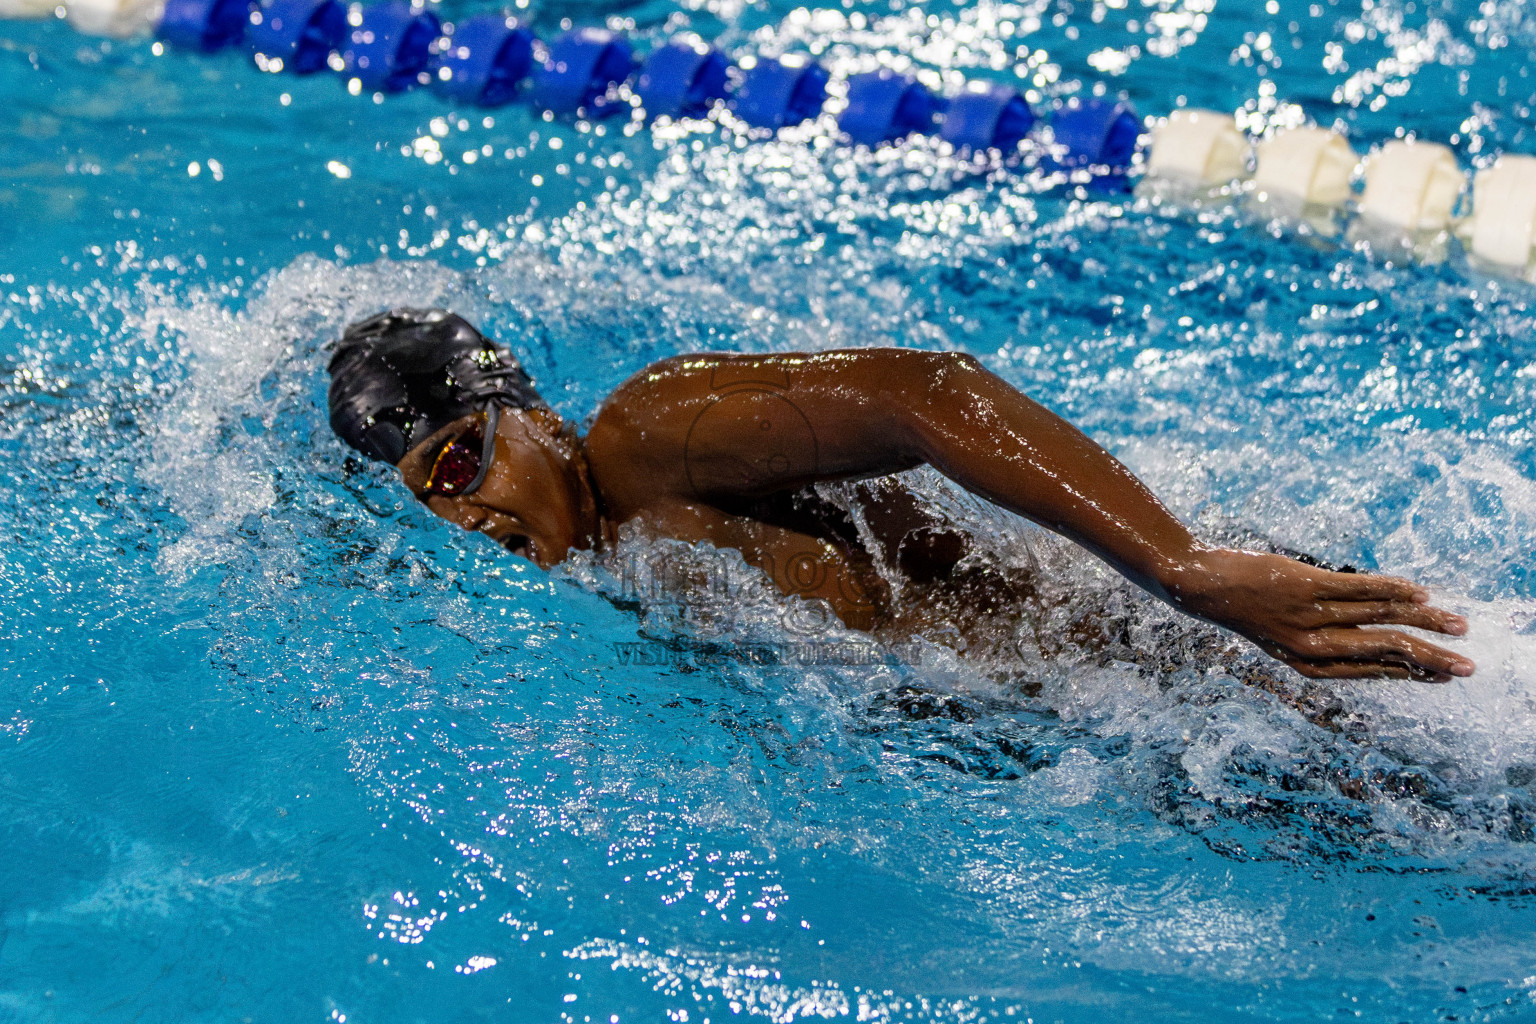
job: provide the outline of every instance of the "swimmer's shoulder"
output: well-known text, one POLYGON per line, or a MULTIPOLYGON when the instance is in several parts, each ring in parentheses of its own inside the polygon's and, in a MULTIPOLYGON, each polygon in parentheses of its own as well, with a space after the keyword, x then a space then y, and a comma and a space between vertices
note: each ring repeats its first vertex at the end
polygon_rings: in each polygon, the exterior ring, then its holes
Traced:
POLYGON ((637 404, 645 408, 657 402, 666 403, 686 398, 711 399, 742 388, 788 391, 797 384, 828 379, 842 374, 875 371, 900 365, 927 369, 931 363, 949 358, 954 354, 888 347, 870 347, 807 352, 754 354, 706 352, 684 354, 655 361, 620 384, 605 401, 599 415, 611 409, 621 410, 637 404))
POLYGON ((687 457, 690 436, 706 411, 721 399, 748 392, 786 393, 803 367, 819 358, 819 354, 795 353, 748 355, 734 353, 702 352, 671 357, 652 363, 620 384, 602 403, 587 432, 585 444, 594 480, 610 503, 623 506, 653 505, 669 496, 691 500, 695 488, 688 476, 687 457))
POLYGON ((585 447, 594 482, 612 512, 619 509, 626 517, 684 490, 687 482, 684 461, 688 433, 708 392, 707 381, 712 363, 726 356, 705 353, 677 356, 652 363, 623 382, 603 401, 586 433, 585 447))

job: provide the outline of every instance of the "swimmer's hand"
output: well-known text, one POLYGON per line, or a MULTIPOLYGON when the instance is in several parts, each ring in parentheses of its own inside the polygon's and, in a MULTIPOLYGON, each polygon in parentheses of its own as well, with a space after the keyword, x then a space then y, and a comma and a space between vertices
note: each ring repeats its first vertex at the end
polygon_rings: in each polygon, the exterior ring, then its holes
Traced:
POLYGON ((1172 602, 1185 611, 1238 632, 1272 656, 1311 678, 1400 678, 1443 683, 1472 674, 1475 666, 1470 660, 1420 638, 1382 626, 1403 625, 1454 636, 1464 635, 1469 627, 1465 618, 1430 605, 1427 590, 1403 578, 1332 572, 1276 555, 1226 549, 1205 549, 1190 557, 1162 583, 1172 602))

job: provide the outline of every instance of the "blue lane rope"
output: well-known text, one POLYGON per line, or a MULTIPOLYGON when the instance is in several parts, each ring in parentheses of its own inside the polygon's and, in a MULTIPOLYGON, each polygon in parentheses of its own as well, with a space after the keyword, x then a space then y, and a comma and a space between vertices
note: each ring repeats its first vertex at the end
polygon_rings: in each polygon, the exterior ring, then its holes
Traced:
POLYGON ((296 74, 307 75, 325 69, 331 56, 340 49, 347 32, 347 10, 340 0, 274 0, 259 11, 250 14, 246 40, 254 52, 282 60, 284 67, 296 74))
MULTIPOLYGON (((451 102, 493 107, 517 100, 561 117, 698 118, 722 109, 757 131, 774 132, 820 116, 829 97, 830 72, 808 56, 744 57, 737 66, 721 51, 692 37, 677 37, 640 57, 625 36, 602 28, 573 28, 546 42, 509 15, 481 15, 447 26, 417 1, 393 0, 346 7, 341 0, 166 0, 156 28, 162 40, 209 53, 244 42, 261 70, 311 74, 327 68, 348 77, 348 92, 391 93, 426 85, 451 102)), ((1536 157, 1506 155, 1477 174, 1470 207, 1463 200, 1466 179, 1447 148, 1431 143, 1415 154, 1390 140, 1365 168, 1365 186, 1349 238, 1433 261, 1444 259, 1443 244, 1455 237, 1481 262, 1536 280, 1536 222, 1523 212, 1536 207, 1536 157)), ((913 76, 886 68, 853 75, 838 84, 845 101, 837 117, 837 130, 851 144, 875 147, 916 135, 936 135, 963 155, 989 151, 1013 159, 1041 121, 1016 88, 999 81, 971 81, 952 97, 938 96, 913 76)), ((1049 144, 1036 151, 1041 168, 1067 172, 1097 193, 1125 191, 1144 136, 1142 119, 1125 101, 1078 95, 1049 110, 1049 144)), ((1303 127, 1260 142, 1252 183, 1260 202, 1272 197, 1295 205, 1297 211, 1346 210, 1359 160, 1340 135, 1303 127), (1329 187, 1317 190, 1320 173, 1329 187)), ((1231 116, 1214 111, 1176 110, 1157 127, 1146 164, 1149 176, 1222 189, 1248 177, 1249 140, 1231 116)), ((1312 226, 1333 235, 1331 212, 1312 226)))
MULTIPOLYGON (((493 107, 519 100, 561 117, 699 118, 724 108, 749 127, 770 133, 820 116, 829 96, 830 72, 808 56, 744 57, 737 66, 721 51, 692 37, 677 37, 640 57, 624 35, 596 27, 573 28, 546 42, 508 15, 478 15, 448 26, 417 2, 390 0, 346 7, 341 0, 167 0, 156 28, 161 38, 179 47, 214 52, 243 42, 260 69, 305 75, 329 69, 348 77, 348 91, 382 94, 426 86, 451 102, 493 107)), ((1455 236, 1482 261, 1536 280, 1536 222, 1523 215, 1500 217, 1510 207, 1536 206, 1536 158, 1506 155, 1478 174, 1471 213, 1455 214, 1466 180, 1459 170, 1443 168, 1450 151, 1431 143, 1423 154, 1406 155, 1387 143, 1379 157, 1393 156, 1374 180, 1368 164, 1360 207, 1362 237, 1371 242, 1384 224, 1398 233, 1386 241, 1438 261, 1440 241, 1455 236)), ((971 81, 952 97, 938 96, 913 76, 887 68, 856 74, 839 84, 845 101, 835 123, 844 139, 873 148, 916 135, 935 135, 963 154, 990 152, 1012 159, 1042 121, 1016 88, 999 81, 971 81)), ((1078 95, 1049 110, 1049 144, 1037 152, 1043 169, 1068 172, 1098 193, 1123 191, 1143 138, 1143 121, 1125 101, 1078 95)), ((1246 177, 1248 140, 1230 116, 1212 111, 1175 111, 1158 129, 1146 165, 1151 177, 1191 178, 1201 186, 1221 188, 1246 177)), ((1300 129, 1261 143, 1253 179, 1261 202, 1268 196, 1343 210, 1359 160, 1343 143, 1355 169, 1343 172, 1336 142, 1318 143, 1318 129, 1300 129), (1327 169, 1330 188, 1313 195, 1319 169, 1327 169), (1262 150, 1290 141, 1277 152, 1266 158, 1262 150)))
MULTIPOLYGON (((157 34, 175 46, 211 53, 243 42, 263 69, 309 74, 330 68, 373 92, 392 93, 425 85, 449 101, 492 107, 520 100, 558 115, 597 119, 633 109, 618 88, 629 81, 648 119, 699 117, 722 105, 747 125, 772 131, 799 124, 820 115, 828 97, 829 72, 813 60, 798 54, 735 65, 719 50, 690 39, 674 39, 638 59, 629 39, 601 28, 575 28, 545 43, 511 17, 484 14, 447 27, 431 12, 398 0, 349 9, 337 0, 168 0, 157 34)), ((1041 121, 1015 88, 996 82, 972 82, 952 99, 936 95, 911 76, 886 69, 851 75, 837 128, 853 143, 874 147, 918 134, 935 134, 962 152, 997 150, 1010 156, 1041 121)), ((1125 171, 1135 155, 1143 124, 1124 102, 1089 100, 1068 102, 1050 118, 1062 166, 1125 171)))

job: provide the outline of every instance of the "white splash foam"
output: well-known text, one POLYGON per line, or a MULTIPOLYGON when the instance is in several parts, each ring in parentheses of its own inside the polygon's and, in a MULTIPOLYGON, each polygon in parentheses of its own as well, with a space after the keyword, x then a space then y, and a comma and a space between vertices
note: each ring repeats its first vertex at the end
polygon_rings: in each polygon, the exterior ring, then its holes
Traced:
POLYGON ((187 373, 156 422, 146 478, 163 492, 170 510, 186 522, 186 533, 159 553, 159 571, 180 579, 202 567, 227 562, 241 541, 238 531, 247 517, 263 515, 278 498, 272 482, 275 467, 284 463, 290 439, 270 434, 280 409, 309 394, 315 374, 323 372, 320 345, 337 336, 350 321, 398 305, 444 305, 462 284, 457 275, 431 263, 344 266, 312 257, 302 258, 262 280, 245 309, 230 311, 227 298, 196 291, 183 301, 157 293, 139 318, 138 328, 147 334, 165 330, 181 335, 187 373))

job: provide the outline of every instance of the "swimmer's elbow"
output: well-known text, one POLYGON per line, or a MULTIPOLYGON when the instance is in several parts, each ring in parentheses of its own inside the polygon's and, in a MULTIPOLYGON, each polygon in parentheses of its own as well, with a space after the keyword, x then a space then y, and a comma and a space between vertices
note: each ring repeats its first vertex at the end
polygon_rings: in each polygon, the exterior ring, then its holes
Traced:
POLYGON ((907 361, 899 385, 889 397, 893 412, 919 433, 924 433, 936 415, 942 417, 969 404, 976 394, 979 381, 992 376, 974 356, 958 352, 925 352, 912 354, 913 358, 907 361))
POLYGON ((914 354, 919 357, 917 361, 926 379, 935 384, 944 385, 977 373, 987 373, 980 361, 969 353, 959 352, 924 352, 914 354))
POLYGON ((936 455, 946 447, 941 435, 948 432, 945 428, 970 402, 975 380, 988 374, 979 361, 965 353, 884 349, 863 365, 857 392, 862 428, 856 431, 867 448, 879 450, 907 467, 933 462, 936 455))
POLYGON ((942 357, 942 365, 953 374, 958 373, 966 374, 987 373, 979 359, 968 353, 958 352, 940 353, 942 357))
POLYGON ((892 403, 894 409, 915 411, 970 391, 978 375, 989 375, 981 363, 969 354, 957 352, 930 352, 899 350, 888 366, 888 372, 881 375, 885 400, 892 403))
POLYGON ((923 396, 929 408, 946 405, 958 400, 963 401, 975 395, 982 381, 995 379, 977 358, 967 353, 958 352, 930 353, 924 380, 923 396))

